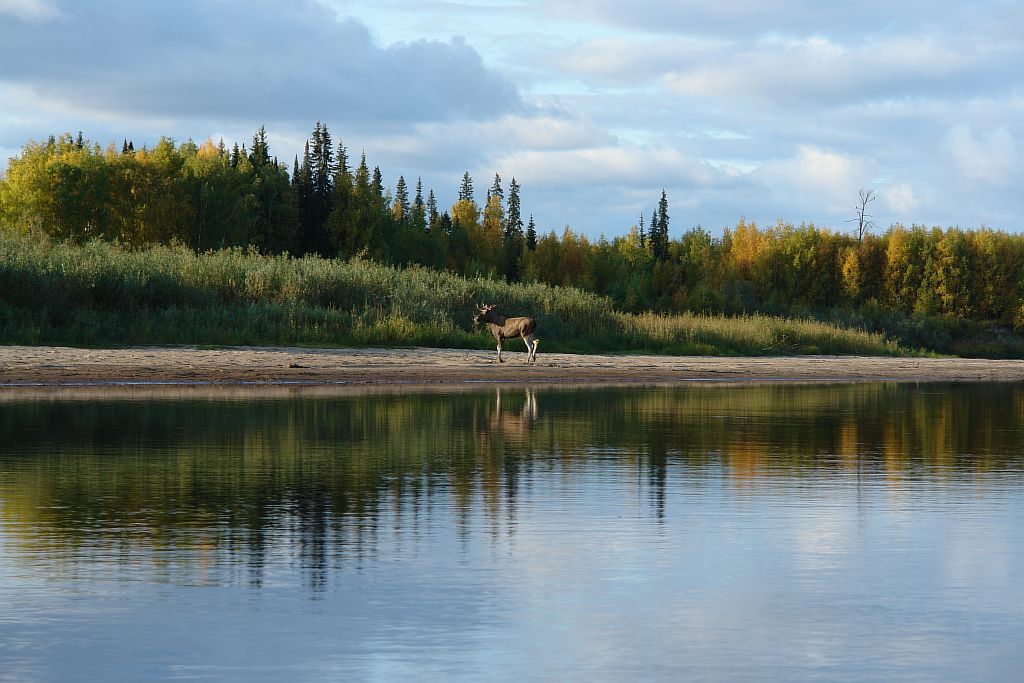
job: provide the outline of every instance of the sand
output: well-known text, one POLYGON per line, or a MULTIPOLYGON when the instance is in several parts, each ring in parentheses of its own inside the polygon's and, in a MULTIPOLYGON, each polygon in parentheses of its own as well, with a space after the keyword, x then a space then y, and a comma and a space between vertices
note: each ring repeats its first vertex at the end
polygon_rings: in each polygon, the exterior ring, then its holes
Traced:
POLYGON ((723 357, 679 357, 640 355, 574 355, 541 352, 535 365, 526 365, 526 352, 506 352, 506 362, 498 364, 495 351, 414 348, 404 349, 331 349, 240 347, 214 349, 146 347, 114 349, 83 349, 64 347, 0 346, 0 389, 15 392, 18 387, 159 384, 198 385, 294 384, 315 385, 470 385, 481 383, 661 384, 694 381, 1024 381, 1024 361, 941 358, 890 358, 847 356, 723 357))

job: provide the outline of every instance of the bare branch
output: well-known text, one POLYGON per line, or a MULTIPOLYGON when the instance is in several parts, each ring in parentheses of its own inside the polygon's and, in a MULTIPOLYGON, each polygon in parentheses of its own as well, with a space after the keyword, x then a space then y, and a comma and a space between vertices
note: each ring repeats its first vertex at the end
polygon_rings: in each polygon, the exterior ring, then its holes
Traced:
POLYGON ((862 189, 858 191, 859 203, 854 207, 855 217, 846 222, 855 222, 857 225, 857 235, 858 243, 862 242, 864 235, 871 230, 876 227, 873 216, 867 212, 868 205, 876 198, 873 190, 869 189, 862 189))

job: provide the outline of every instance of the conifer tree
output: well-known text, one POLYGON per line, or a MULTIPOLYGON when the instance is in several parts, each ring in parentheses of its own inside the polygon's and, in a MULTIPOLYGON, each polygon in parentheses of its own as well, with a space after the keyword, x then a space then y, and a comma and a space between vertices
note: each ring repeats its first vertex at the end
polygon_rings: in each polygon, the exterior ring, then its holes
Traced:
POLYGON ((664 190, 661 199, 656 210, 652 212, 649 237, 651 252, 652 256, 656 262, 666 261, 668 257, 668 224, 667 201, 664 190))
POLYGON ((305 143, 302 160, 298 167, 297 177, 292 181, 296 191, 296 201, 298 205, 301 240, 300 249, 301 254, 310 253, 317 251, 317 239, 315 227, 315 220, 313 174, 313 163, 308 139, 305 143))
POLYGON ((327 220, 333 209, 334 159, 334 147, 328 127, 318 120, 314 127, 309 145, 309 156, 308 174, 310 183, 303 213, 303 239, 305 251, 327 256, 331 253, 326 227, 327 220))
POLYGON ((406 225, 410 219, 411 206, 409 200, 408 189, 403 175, 400 175, 396 185, 394 201, 392 207, 392 213, 396 221, 401 225, 406 225))
POLYGON ((267 141, 265 127, 261 125, 254 135, 252 143, 252 149, 249 156, 250 162, 254 168, 258 171, 270 163, 269 149, 269 145, 267 141))
POLYGON ((660 249, 659 240, 659 235, 657 211, 656 210, 652 212, 650 221, 648 239, 650 248, 656 259, 658 258, 658 250, 660 249))
POLYGON ((338 179, 350 174, 348 163, 347 149, 343 144, 341 140, 338 141, 335 168, 335 183, 338 179))
POLYGON ((668 203, 665 190, 663 189, 658 206, 659 228, 661 234, 661 238, 667 249, 669 238, 669 224, 668 203))
POLYGON ((248 155, 249 168, 246 193, 252 200, 249 205, 251 212, 251 241, 266 251, 277 253, 294 249, 298 244, 298 217, 297 204, 286 169, 281 166, 270 156, 265 127, 261 125, 253 137, 251 150, 248 155))
MULTIPOLYGON (((503 244, 505 255, 505 270, 507 279, 511 281, 519 280, 521 272, 520 266, 523 244, 523 224, 521 218, 521 211, 520 186, 513 176, 510 184, 503 244)), ((499 183, 496 176, 496 185, 499 183)))
POLYGON ((531 213, 527 226, 526 233, 526 246, 530 251, 534 251, 537 246, 537 242, 538 238, 534 218, 531 213))
POLYGON ((498 197, 499 202, 504 202, 504 191, 502 187, 500 175, 496 172, 493 185, 489 189, 487 195, 488 202, 493 197, 498 197))
POLYGON ((358 177, 366 179, 365 152, 361 158, 362 162, 354 177, 350 170, 347 150, 340 140, 337 146, 337 154, 334 170, 334 186, 332 190, 332 209, 327 219, 326 232, 334 253, 343 257, 354 255, 366 246, 366 231, 363 227, 367 213, 365 209, 367 199, 366 192, 361 192, 357 189, 358 177))
POLYGON ((369 171, 366 159, 366 155, 365 150, 361 152, 360 163, 357 167, 354 180, 354 184, 357 191, 367 196, 369 195, 370 190, 369 171))
POLYGON ((326 215, 329 205, 329 198, 334 178, 334 167, 333 144, 327 126, 318 121, 313 129, 311 154, 313 165, 312 171, 313 193, 316 202, 321 206, 316 207, 326 215))
POLYGON ((440 224, 440 217, 438 211, 436 198, 434 192, 431 187, 428 194, 427 205, 427 220, 428 230, 431 234, 435 234, 439 228, 440 224))
POLYGON ((464 200, 472 202, 474 201, 473 181, 468 171, 466 171, 463 177, 461 186, 458 195, 458 200, 464 200))
POLYGON ((379 166, 375 166, 372 177, 371 188, 375 196, 379 198, 383 198, 383 184, 382 175, 379 166))
POLYGON ((428 227, 426 221, 426 208, 422 193, 422 179, 417 177, 416 192, 411 208, 412 226, 416 229, 422 232, 428 232, 428 227))

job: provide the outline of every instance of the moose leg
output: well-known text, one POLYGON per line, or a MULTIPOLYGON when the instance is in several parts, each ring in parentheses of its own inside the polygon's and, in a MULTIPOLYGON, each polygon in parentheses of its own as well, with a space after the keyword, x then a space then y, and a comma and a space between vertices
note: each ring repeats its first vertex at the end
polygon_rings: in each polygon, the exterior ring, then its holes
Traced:
POLYGON ((535 357, 537 341, 532 333, 523 336, 523 338, 527 348, 528 354, 527 362, 529 363, 535 360, 535 357))
POLYGON ((536 357, 537 345, 539 344, 539 340, 533 334, 529 334, 523 337, 526 343, 528 351, 528 363, 535 361, 536 357))
POLYGON ((497 345, 498 359, 499 363, 503 362, 502 355, 502 338, 498 336, 497 341, 497 345))

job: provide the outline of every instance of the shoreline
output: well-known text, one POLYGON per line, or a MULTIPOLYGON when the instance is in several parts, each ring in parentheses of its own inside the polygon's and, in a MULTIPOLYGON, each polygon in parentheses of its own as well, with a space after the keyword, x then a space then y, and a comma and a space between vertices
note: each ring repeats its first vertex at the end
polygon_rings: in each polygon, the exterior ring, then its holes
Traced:
POLYGON ((539 353, 535 365, 525 365, 526 352, 506 352, 506 363, 498 364, 494 350, 411 348, 369 348, 317 349, 290 347, 234 347, 211 349, 188 347, 140 347, 104 349, 40 346, 0 346, 0 392, 51 387, 207 387, 214 386, 245 387, 442 386, 446 387, 509 384, 598 385, 629 384, 675 384, 689 382, 836 382, 891 381, 931 382, 960 381, 1024 381, 1024 360, 851 356, 765 356, 753 357, 618 355, 539 353))

